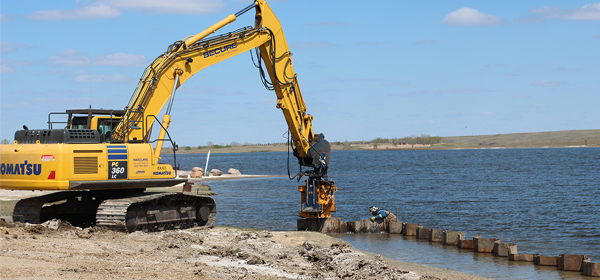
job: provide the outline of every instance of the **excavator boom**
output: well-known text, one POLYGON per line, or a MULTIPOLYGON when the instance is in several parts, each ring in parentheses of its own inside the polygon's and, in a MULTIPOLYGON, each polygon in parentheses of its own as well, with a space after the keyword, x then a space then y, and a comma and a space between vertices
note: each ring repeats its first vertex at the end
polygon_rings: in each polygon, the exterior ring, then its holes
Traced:
MULTIPOLYGON (((306 113, 306 108, 292 64, 292 54, 289 49, 280 23, 265 1, 257 1, 236 14, 231 14, 216 24, 184 41, 176 41, 146 69, 131 99, 121 123, 116 129, 113 135, 114 140, 124 142, 149 141, 153 122, 164 106, 168 106, 167 115, 169 115, 176 89, 192 76, 205 68, 240 54, 257 48, 260 52, 260 57, 265 65, 277 96, 276 106, 282 110, 299 156, 305 158, 310 156, 310 143, 313 139, 312 116, 306 113), (208 39, 205 38, 236 19, 242 14, 252 8, 256 9, 255 26, 241 29, 208 39)), ((155 156, 161 156, 158 149, 155 156)))

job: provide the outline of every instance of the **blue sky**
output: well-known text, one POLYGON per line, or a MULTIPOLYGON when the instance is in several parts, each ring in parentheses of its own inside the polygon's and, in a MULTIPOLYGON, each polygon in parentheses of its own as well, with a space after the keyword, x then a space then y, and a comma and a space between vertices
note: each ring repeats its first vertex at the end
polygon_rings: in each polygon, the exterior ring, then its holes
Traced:
MULTIPOLYGON (((600 2, 573 1, 269 1, 270 5, 281 22, 294 58, 294 66, 316 132, 323 132, 329 141, 352 141, 426 134, 444 136, 476 135, 600 128, 600 2)), ((61 1, 25 0, 1 2, 1 61, 0 138, 12 140, 15 132, 25 124, 32 128, 47 128, 48 113, 86 107, 122 109, 126 106, 145 67, 173 42, 198 33, 226 16, 247 6, 251 1, 155 0, 115 0, 61 1)), ((287 129, 282 113, 276 107, 275 93, 265 90, 248 54, 241 55, 203 70, 179 88, 173 108, 170 133, 180 146, 206 145, 209 140, 217 144, 285 142, 282 136, 287 129)), ((218 32, 232 31, 240 27, 253 25, 253 12, 248 12, 218 32)))

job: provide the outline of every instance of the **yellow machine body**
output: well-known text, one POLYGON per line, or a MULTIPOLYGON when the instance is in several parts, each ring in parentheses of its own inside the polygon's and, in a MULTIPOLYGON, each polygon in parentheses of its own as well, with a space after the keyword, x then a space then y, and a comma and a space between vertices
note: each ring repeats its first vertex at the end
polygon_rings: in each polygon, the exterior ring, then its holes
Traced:
MULTIPOLYGON (((86 181, 108 181, 104 189, 110 189, 111 181, 155 179, 165 179, 174 178, 174 172, 172 166, 168 164, 152 164, 153 150, 151 144, 114 144, 100 143, 98 144, 9 144, 0 146, 2 161, 0 165, 1 185, 2 189, 25 190, 59 190, 80 189, 79 186, 86 181)), ((123 184, 111 184, 116 188, 122 188, 123 184)))

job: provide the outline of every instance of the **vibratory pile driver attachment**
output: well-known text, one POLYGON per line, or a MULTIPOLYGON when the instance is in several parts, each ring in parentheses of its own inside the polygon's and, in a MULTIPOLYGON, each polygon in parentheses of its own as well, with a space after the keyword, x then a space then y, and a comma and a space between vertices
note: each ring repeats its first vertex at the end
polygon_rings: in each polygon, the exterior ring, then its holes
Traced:
POLYGON ((334 181, 328 180, 327 173, 329 162, 331 147, 330 143, 325 139, 323 134, 315 134, 311 143, 309 153, 309 157, 303 158, 298 156, 297 150, 294 150, 294 154, 298 159, 301 166, 313 167, 313 170, 304 171, 299 172, 296 176, 300 177, 305 176, 309 177, 305 181, 305 185, 298 186, 301 193, 301 210, 298 214, 304 218, 331 218, 331 212, 336 212, 335 197, 334 193, 337 191, 334 181))

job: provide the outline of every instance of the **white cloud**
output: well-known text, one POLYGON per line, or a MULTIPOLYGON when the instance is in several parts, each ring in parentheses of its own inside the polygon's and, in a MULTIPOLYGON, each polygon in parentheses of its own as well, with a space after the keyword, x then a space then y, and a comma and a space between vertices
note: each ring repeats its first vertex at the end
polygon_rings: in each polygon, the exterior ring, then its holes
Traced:
POLYGON ((503 20, 497 16, 484 13, 472 8, 464 7, 448 14, 442 21, 442 23, 451 25, 462 26, 493 26, 502 23, 503 20))
POLYGON ((45 10, 36 12, 26 16, 26 18, 35 20, 46 21, 76 20, 90 20, 106 18, 110 18, 117 17, 121 15, 121 11, 103 3, 92 3, 92 4, 79 8, 72 9, 68 10, 45 10))
POLYGON ((225 7, 225 2, 221 0, 169 0, 171 1, 159 0, 101 0, 105 3, 116 8, 148 12, 159 14, 210 14, 218 12, 225 7))
POLYGON ((68 49, 50 57, 47 61, 55 65, 68 67, 92 65, 107 66, 132 67, 145 67, 151 62, 143 56, 132 54, 120 53, 110 54, 89 58, 87 54, 78 52, 74 49, 68 49))
POLYGON ((6 14, 2 13, 1 15, 0 13, 0 22, 5 22, 10 20, 14 17, 13 16, 6 14))
POLYGON ((11 67, 16 66, 25 66, 29 64, 27 61, 23 60, 12 60, 0 59, 0 73, 8 73, 15 72, 15 69, 11 67))
POLYGON ((133 81, 133 79, 119 74, 107 75, 98 75, 91 74, 87 75, 79 75, 74 78, 74 81, 78 82, 97 83, 129 83, 133 81))
POLYGON ((22 44, 14 43, 6 41, 0 41, 0 52, 4 53, 17 51, 19 49, 24 48, 28 48, 29 46, 25 44, 22 44))
POLYGON ((30 63, 25 60, 12 60, 0 59, 0 64, 8 66, 23 66, 30 65, 28 64, 30 63))
MULTIPOLYGON (((168 1, 160 0, 100 0, 83 6, 72 9, 52 10, 44 10, 35 12, 26 16, 28 19, 44 21, 79 20, 90 20, 119 17, 124 10, 130 10, 160 14, 213 14, 219 12, 226 6, 224 0, 172 0, 168 1)), ((8 20, 9 16, 2 14, 0 19, 3 21, 8 20)))
POLYGON ((7 66, 3 64, 1 64, 0 67, 0 73, 10 73, 15 71, 14 69, 7 66))
POLYGON ((149 65, 150 61, 143 56, 139 55, 132 54, 118 53, 110 54, 102 56, 99 56, 92 58, 92 63, 95 65, 113 66, 130 67, 144 67, 149 65))
POLYGON ((543 18, 552 18, 566 20, 600 20, 600 3, 586 5, 572 9, 563 9, 546 6, 538 8, 531 10, 532 13, 539 14, 543 18))
POLYGON ((55 75, 60 73, 60 70, 55 68, 47 71, 42 72, 40 75, 43 76, 50 76, 55 75))
POLYGON ((74 49, 68 49, 50 57, 47 61, 53 64, 60 66, 82 66, 90 64, 90 59, 86 56, 88 55, 83 53, 79 53, 74 49))
POLYGON ((75 71, 74 71, 70 73, 71 76, 75 76, 86 75, 90 72, 87 70, 80 69, 75 71))

